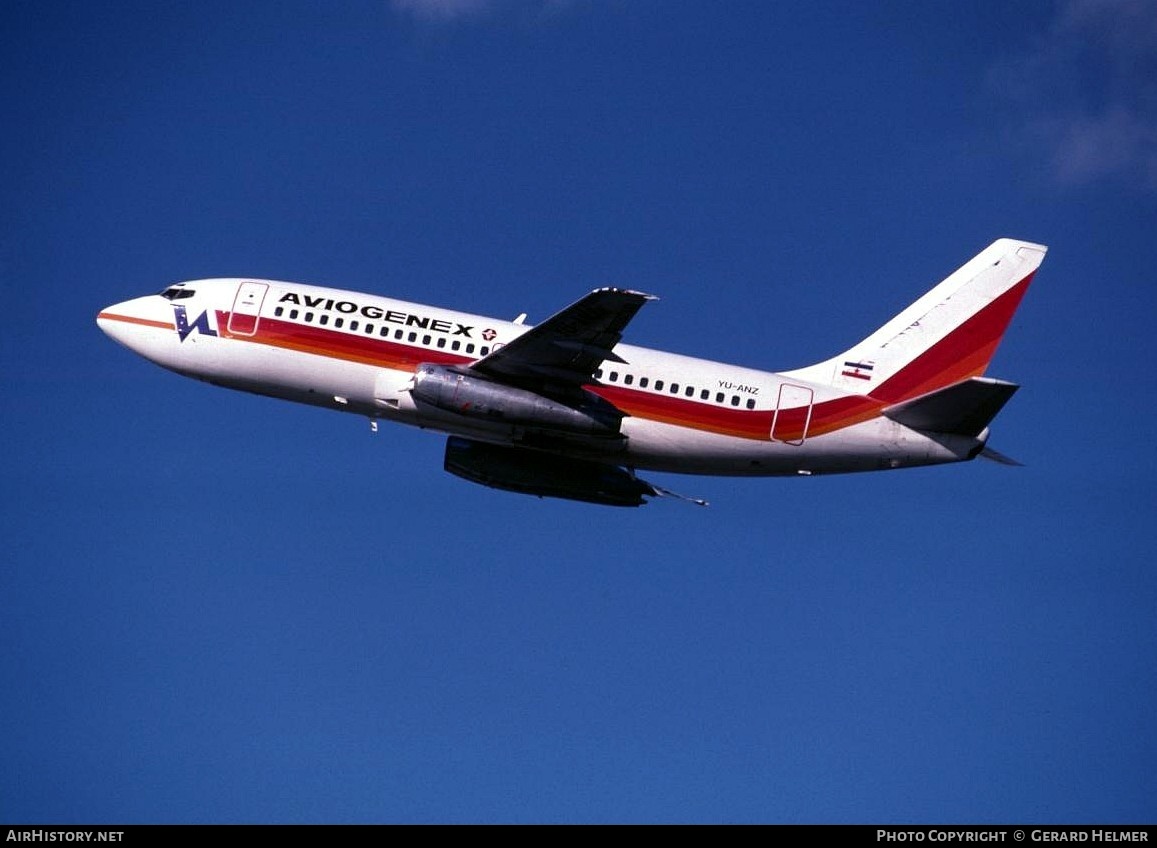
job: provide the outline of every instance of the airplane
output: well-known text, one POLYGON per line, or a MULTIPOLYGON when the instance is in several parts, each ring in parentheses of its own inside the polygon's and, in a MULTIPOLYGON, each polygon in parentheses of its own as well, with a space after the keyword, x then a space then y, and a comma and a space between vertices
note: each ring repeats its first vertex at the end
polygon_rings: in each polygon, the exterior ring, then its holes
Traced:
POLYGON ((114 340, 164 368, 210 384, 366 416, 375 432, 380 419, 447 433, 444 469, 466 480, 509 491, 616 506, 641 506, 650 498, 675 494, 636 476, 637 470, 728 476, 800 476, 890 469, 965 461, 981 456, 1009 464, 1020 464, 987 447, 990 423, 1019 386, 983 374, 1046 252, 1044 245, 1004 238, 996 241, 869 336, 840 354, 804 368, 770 372, 622 344, 627 324, 654 295, 622 288, 599 288, 536 326, 526 325, 524 314, 508 321, 338 289, 252 278, 204 279, 172 284, 160 292, 111 305, 97 315, 98 326, 114 340))

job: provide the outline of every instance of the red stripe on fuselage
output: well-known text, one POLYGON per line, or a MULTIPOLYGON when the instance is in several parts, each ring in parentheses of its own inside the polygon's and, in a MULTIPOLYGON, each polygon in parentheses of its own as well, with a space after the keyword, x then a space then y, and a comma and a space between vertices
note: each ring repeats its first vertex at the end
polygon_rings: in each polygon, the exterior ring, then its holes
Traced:
POLYGON ((229 312, 217 311, 218 328, 222 336, 241 341, 254 342, 321 356, 397 370, 413 370, 421 362, 431 362, 441 364, 467 364, 474 360, 461 354, 435 349, 418 348, 373 335, 347 332, 267 318, 260 318, 255 335, 235 335, 227 332, 229 312))
MULTIPOLYGON (((229 312, 219 310, 216 314, 220 336, 238 341, 256 343, 331 358, 402 371, 413 371, 421 363, 468 365, 476 358, 449 351, 417 347, 372 335, 365 335, 261 317, 255 335, 234 335, 228 332, 229 312)), ((684 398, 607 384, 592 384, 584 387, 629 415, 654 421, 728 436, 763 441, 769 440, 775 409, 748 410, 725 407, 684 398)), ((829 433, 875 417, 885 404, 865 396, 851 395, 813 405, 809 419, 807 406, 781 410, 775 424, 777 439, 785 441, 803 438, 806 424, 808 437, 829 433)))
POLYGON ((750 410, 722 407, 679 397, 603 384, 586 386, 591 392, 602 397, 630 416, 701 430, 750 439, 767 439, 770 433, 772 410, 750 410))

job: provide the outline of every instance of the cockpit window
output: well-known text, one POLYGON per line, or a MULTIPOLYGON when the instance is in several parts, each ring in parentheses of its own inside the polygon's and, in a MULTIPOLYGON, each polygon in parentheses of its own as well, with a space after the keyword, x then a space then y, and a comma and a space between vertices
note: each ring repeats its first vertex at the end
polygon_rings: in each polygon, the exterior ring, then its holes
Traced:
POLYGON ((195 290, 186 288, 179 285, 174 285, 165 289, 160 295, 169 300, 175 300, 191 298, 195 295, 195 290))

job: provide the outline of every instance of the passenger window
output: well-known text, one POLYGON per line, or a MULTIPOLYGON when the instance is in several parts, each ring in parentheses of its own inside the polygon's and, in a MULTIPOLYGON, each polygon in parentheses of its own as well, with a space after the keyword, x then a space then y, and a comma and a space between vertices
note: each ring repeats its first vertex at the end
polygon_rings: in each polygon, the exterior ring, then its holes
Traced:
POLYGON ((480 355, 484 357, 489 354, 489 346, 483 345, 480 349, 480 355))
POLYGON ((738 406, 740 402, 740 397, 737 395, 733 395, 731 399, 731 406, 738 406))
POLYGON ((602 379, 603 375, 603 373, 602 369, 597 369, 594 373, 595 378, 598 379, 602 379))
POLYGON ((685 396, 689 398, 693 397, 695 392, 694 388, 688 385, 685 390, 685 396))
POLYGON ((626 374, 624 377, 624 384, 629 385, 633 384, 635 378, 630 374, 626 374))
POLYGON ((725 399, 724 393, 720 392, 715 395, 715 402, 719 403, 723 403, 725 399))
POLYGON ((444 349, 446 345, 446 339, 443 337, 439 337, 437 341, 437 347, 440 349, 444 349))
POLYGON ((281 317, 284 312, 284 308, 278 305, 274 311, 275 317, 281 317))
POLYGON ((679 388, 679 383, 672 383, 670 387, 670 393, 674 394, 678 394, 679 388))
POLYGON ((379 333, 382 338, 388 338, 390 331, 388 326, 382 326, 379 333))
POLYGON ((700 392, 700 399, 704 401, 709 400, 710 396, 709 390, 705 389, 700 392))
POLYGON ((642 388, 646 388, 649 384, 649 377, 641 377, 638 385, 642 388))
POLYGON ((664 380, 656 380, 654 386, 656 391, 661 391, 664 386, 664 380))
POLYGON ((314 312, 306 312, 304 318, 306 322, 312 323, 314 318, 314 312))
POLYGON ((609 375, 609 380, 612 382, 617 382, 619 375, 617 371, 612 371, 609 375))
POLYGON ((469 354, 473 354, 475 350, 475 345, 472 343, 468 343, 465 351, 469 354))
POLYGON ((335 328, 342 328, 344 325, 344 319, 341 317, 336 317, 334 320, 334 324, 335 328))
POLYGON ((755 409, 755 402, 753 398, 749 398, 746 403, 746 408, 750 410, 755 409))
POLYGON ((408 336, 408 341, 412 343, 416 341, 417 337, 416 332, 410 332, 408 336))
POLYGON ((322 314, 319 319, 319 323, 324 326, 328 324, 329 320, 329 316, 325 314, 322 314))
POLYGON ((290 316, 289 316, 291 320, 297 320, 299 316, 299 311, 295 309, 290 311, 290 316))
POLYGON ((374 331, 374 325, 371 323, 367 323, 365 326, 365 333, 368 335, 372 335, 374 331))
POLYGON ((425 335, 422 340, 422 344, 426 346, 430 345, 431 341, 431 335, 425 335))
POLYGON ((453 351, 459 351, 461 347, 461 342, 457 340, 453 341, 451 346, 453 351))
POLYGON ((350 331, 357 331, 359 326, 359 321, 355 320, 350 321, 350 331))

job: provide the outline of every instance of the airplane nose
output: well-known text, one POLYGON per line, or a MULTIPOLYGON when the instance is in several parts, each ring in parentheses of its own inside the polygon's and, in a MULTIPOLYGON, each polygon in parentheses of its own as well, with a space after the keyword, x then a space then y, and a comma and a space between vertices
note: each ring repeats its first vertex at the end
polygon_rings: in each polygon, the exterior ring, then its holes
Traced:
POLYGON ((97 326, 113 340, 137 353, 155 360, 158 346, 167 341, 175 327, 171 313, 166 312, 167 302, 154 295, 134 299, 114 304, 100 311, 96 317, 97 326))
POLYGON ((139 325, 140 317, 134 307, 136 301, 126 301, 111 305, 100 311, 96 317, 96 323, 103 332, 115 341, 131 348, 131 340, 139 325))
POLYGON ((107 335, 115 340, 116 337, 114 333, 116 324, 110 315, 115 313, 116 305, 109 307, 97 314, 96 319, 97 326, 107 335))

